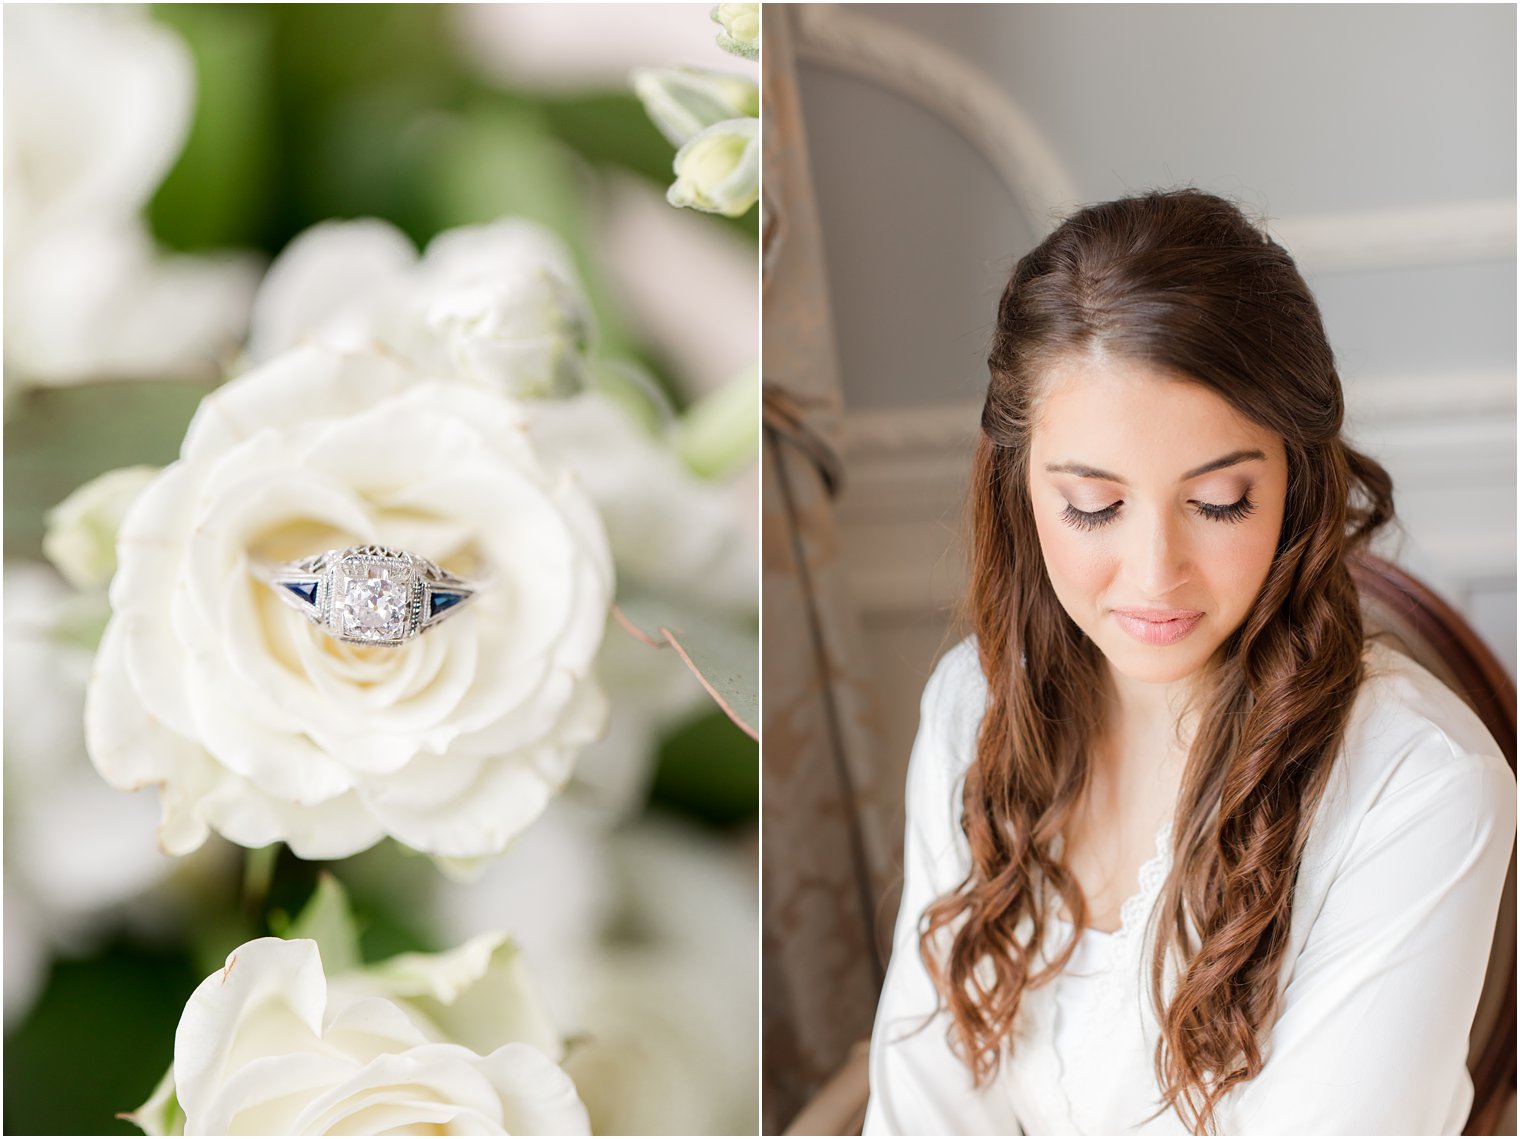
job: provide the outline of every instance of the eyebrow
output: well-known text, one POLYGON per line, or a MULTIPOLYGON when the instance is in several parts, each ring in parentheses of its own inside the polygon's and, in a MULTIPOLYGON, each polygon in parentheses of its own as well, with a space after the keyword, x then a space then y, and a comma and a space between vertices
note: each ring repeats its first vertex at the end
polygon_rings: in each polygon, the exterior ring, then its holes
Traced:
MULTIPOLYGON (((1204 464, 1184 474, 1178 482, 1184 482, 1208 473, 1254 460, 1265 461, 1267 457, 1261 450, 1244 450, 1231 453, 1204 464)), ((1128 482, 1118 475, 1075 462, 1046 464, 1045 471, 1052 473, 1067 473, 1083 478, 1100 479, 1128 487, 1128 482)))

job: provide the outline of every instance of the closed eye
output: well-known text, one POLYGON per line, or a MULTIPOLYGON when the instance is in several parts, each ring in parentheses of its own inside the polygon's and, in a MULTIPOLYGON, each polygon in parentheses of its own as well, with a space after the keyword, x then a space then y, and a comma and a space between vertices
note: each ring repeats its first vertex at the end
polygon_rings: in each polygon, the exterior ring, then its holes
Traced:
POLYGON ((1222 506, 1205 503, 1197 503, 1198 513, 1213 520, 1228 522, 1240 522, 1255 511, 1256 505, 1247 492, 1237 502, 1222 506))
POLYGON ((1087 530, 1095 529, 1108 523, 1116 515, 1121 503, 1116 503, 1099 511, 1093 512, 1082 511, 1068 504, 1061 514, 1062 519, 1075 528, 1087 530))
MULTIPOLYGON (((1206 503, 1195 503, 1196 511, 1200 516, 1216 521, 1234 523, 1240 522, 1254 512, 1256 505, 1247 492, 1239 501, 1228 505, 1218 505, 1206 503)), ((1082 511, 1068 504, 1061 514, 1062 519, 1075 528, 1086 530, 1096 529, 1112 521, 1123 504, 1122 500, 1101 510, 1092 512, 1082 511)))

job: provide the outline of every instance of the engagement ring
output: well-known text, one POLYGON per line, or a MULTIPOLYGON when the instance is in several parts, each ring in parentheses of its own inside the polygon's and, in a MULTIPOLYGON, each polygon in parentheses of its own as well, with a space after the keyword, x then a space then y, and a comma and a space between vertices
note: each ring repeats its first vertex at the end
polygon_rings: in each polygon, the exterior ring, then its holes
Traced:
POLYGON ((277 595, 338 641, 366 645, 398 645, 406 642, 460 609, 474 597, 477 586, 408 551, 367 545, 328 551, 300 561, 269 566, 260 573, 277 595))

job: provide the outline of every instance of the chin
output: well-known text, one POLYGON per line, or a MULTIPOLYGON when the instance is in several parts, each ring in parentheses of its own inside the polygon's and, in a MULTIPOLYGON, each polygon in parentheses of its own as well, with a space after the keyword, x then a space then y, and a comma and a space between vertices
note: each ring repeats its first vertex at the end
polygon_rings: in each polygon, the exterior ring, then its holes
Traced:
POLYGON ((1143 683, 1170 684, 1194 675, 1207 659, 1207 653, 1201 656, 1194 646, 1149 647, 1132 643, 1105 646, 1100 643, 1100 649, 1113 669, 1129 679, 1143 683))

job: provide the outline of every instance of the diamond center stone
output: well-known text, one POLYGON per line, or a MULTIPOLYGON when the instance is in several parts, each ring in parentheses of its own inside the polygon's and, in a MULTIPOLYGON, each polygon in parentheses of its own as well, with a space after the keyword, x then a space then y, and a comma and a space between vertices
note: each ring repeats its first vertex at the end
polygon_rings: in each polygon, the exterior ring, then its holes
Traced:
POLYGON ((391 570, 373 565, 365 570, 365 578, 349 578, 343 601, 344 635, 367 640, 399 640, 403 634, 408 598, 405 584, 390 578, 391 570))

